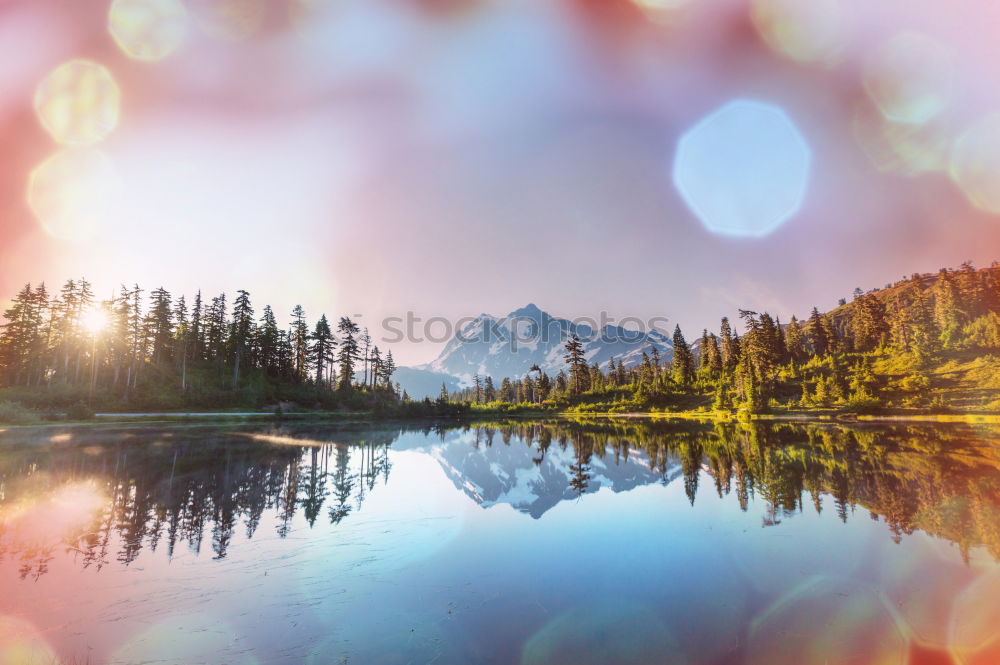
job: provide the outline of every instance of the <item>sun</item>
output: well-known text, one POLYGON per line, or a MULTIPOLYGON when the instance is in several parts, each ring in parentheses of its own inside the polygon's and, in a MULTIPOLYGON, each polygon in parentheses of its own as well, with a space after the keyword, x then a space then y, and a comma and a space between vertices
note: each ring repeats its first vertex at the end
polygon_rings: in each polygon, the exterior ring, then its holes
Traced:
POLYGON ((81 320, 83 327, 90 333, 95 335, 104 331, 107 327, 109 322, 109 318, 105 309, 93 309, 84 313, 81 320))

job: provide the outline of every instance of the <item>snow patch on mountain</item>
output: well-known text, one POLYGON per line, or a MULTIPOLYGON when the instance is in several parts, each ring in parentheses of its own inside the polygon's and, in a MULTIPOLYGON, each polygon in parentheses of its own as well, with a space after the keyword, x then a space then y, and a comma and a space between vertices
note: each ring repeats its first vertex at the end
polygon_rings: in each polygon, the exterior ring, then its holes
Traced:
MULTIPOLYGON (((484 508, 505 504, 536 519, 563 500, 577 499, 580 494, 569 484, 574 473, 570 467, 580 462, 572 446, 551 445, 543 456, 539 450, 515 439, 508 444, 498 439, 492 443, 480 439, 473 432, 450 434, 445 441, 426 450, 440 465, 446 475, 458 489, 484 508)), ((587 495, 606 487, 617 493, 654 483, 667 484, 681 475, 680 464, 671 464, 664 473, 650 468, 648 458, 642 451, 632 450, 627 457, 619 458, 610 452, 603 456, 593 455, 588 464, 589 479, 583 493, 587 495)))
POLYGON ((606 369, 611 360, 621 360, 626 367, 639 365, 644 353, 651 355, 656 351, 664 362, 672 359, 672 341, 658 330, 640 331, 609 324, 598 329, 586 322, 576 322, 550 315, 532 303, 501 317, 483 313, 461 329, 447 344, 435 360, 415 368, 456 377, 462 385, 470 385, 474 375, 484 376, 519 378, 527 374, 535 364, 544 372, 553 375, 566 368, 564 344, 574 333, 582 339, 586 360, 606 369))

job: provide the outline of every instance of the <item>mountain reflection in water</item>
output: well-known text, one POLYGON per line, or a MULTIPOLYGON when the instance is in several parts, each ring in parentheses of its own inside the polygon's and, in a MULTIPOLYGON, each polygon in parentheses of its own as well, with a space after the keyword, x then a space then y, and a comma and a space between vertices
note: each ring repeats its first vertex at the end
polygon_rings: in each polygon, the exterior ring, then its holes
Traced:
MULTIPOLYGON (((622 560, 591 560, 578 549, 572 559, 610 578, 631 576, 627 560, 644 567, 656 560, 656 548, 697 551, 691 533, 712 530, 729 538, 707 556, 746 575, 718 592, 750 608, 763 603, 724 653, 687 657, 689 663, 784 662, 759 635, 760 622, 828 621, 825 608, 808 605, 819 594, 845 594, 858 601, 866 574, 847 559, 863 560, 870 552, 841 549, 833 525, 865 520, 881 523, 882 541, 902 544, 912 533, 955 553, 939 584, 973 588, 981 571, 995 578, 1000 554, 1000 430, 986 426, 717 423, 600 420, 397 426, 313 426, 216 428, 15 430, 0 433, 0 586, 23 604, 66 603, 56 590, 31 594, 19 587, 41 582, 56 568, 60 585, 84 584, 71 576, 131 571, 139 577, 197 563, 199 576, 253 568, 301 586, 307 563, 327 566, 322 583, 355 575, 397 583, 403 570, 458 555, 472 536, 504 549, 503 539, 521 528, 511 518, 546 525, 584 546, 583 528, 620 547, 622 560), (760 562, 735 545, 751 527, 799 539, 797 546, 769 539, 760 562), (500 510, 497 524, 481 522, 455 507, 470 501, 487 511, 500 510), (610 496, 634 494, 626 510, 609 516, 610 496), (568 505, 590 506, 590 521, 580 526, 568 505), (797 567, 804 576, 794 584, 785 583, 783 566, 797 567), (793 531, 786 531, 800 513, 819 517, 793 531), (641 489, 677 487, 678 504, 673 493, 645 494, 641 489), (798 610, 761 601, 776 594, 798 610), (660 519, 666 536, 648 527, 660 519), (278 541, 298 543, 286 553, 278 541)), ((1000 644, 990 630, 958 645, 953 624, 923 607, 929 601, 894 591, 895 565, 880 592, 901 605, 889 610, 886 632, 873 638, 887 650, 871 662, 894 663, 893 654, 902 652, 911 664, 947 653, 961 663, 977 664, 1000 644), (906 602, 922 608, 910 622, 906 602)), ((563 643, 562 631, 587 623, 659 625, 658 601, 621 598, 621 604, 577 607, 543 629, 527 632, 513 662, 585 662, 563 643)), ((469 621, 461 641, 439 626, 431 643, 387 651, 356 645, 365 631, 357 627, 351 641, 324 646, 316 642, 323 629, 264 660, 292 663, 311 654, 323 662, 360 653, 376 663, 437 653, 447 663, 473 657, 477 632, 490 629, 469 621)), ((112 631, 98 638, 57 639, 67 625, 47 627, 55 637, 38 648, 70 652, 127 638, 112 631)), ((22 613, 0 599, 0 656, 5 643, 34 631, 19 625, 22 613)), ((651 630, 645 649, 683 648, 689 635, 704 631, 701 623, 679 633, 651 630)), ((317 605, 331 602, 316 588, 296 588, 294 604, 303 593, 317 605)), ((530 564, 531 548, 505 572, 513 577, 530 564)), ((703 616, 729 620, 722 603, 703 616)), ((563 591, 558 598, 538 598, 541 607, 578 592, 563 591)), ((229 654, 231 643, 205 647, 229 654)), ((648 662, 642 654, 621 662, 648 662)), ((457 576, 448 583, 475 584, 457 576)), ((182 622, 176 630, 197 630, 182 622)), ((856 608, 862 617, 871 604, 856 608)))

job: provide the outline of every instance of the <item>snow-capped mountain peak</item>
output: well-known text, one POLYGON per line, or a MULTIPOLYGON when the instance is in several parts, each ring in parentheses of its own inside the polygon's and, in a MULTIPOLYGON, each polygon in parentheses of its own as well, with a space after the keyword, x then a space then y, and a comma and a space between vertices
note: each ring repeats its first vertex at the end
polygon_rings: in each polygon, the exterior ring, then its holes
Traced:
POLYGON ((552 316, 532 303, 499 317, 484 313, 462 327, 446 345, 436 360, 417 368, 455 376, 466 386, 471 382, 473 375, 517 378, 525 376, 533 365, 552 375, 566 369, 564 345, 573 334, 580 336, 588 362, 606 368, 609 361, 621 359, 626 367, 640 364, 643 353, 652 354, 656 352, 664 362, 672 357, 672 345, 669 338, 658 330, 639 331, 612 324, 601 326, 594 320, 580 319, 573 321, 552 316))

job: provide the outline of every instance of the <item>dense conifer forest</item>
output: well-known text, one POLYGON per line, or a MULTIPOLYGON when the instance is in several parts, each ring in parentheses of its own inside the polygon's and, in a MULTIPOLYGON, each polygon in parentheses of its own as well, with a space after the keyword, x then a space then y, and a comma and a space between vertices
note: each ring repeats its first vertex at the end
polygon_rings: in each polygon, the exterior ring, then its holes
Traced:
POLYGON ((282 323, 269 305, 256 312, 248 292, 240 289, 230 303, 224 293, 205 300, 199 291, 190 302, 159 287, 146 294, 138 286, 124 287, 109 301, 97 301, 87 280, 69 280, 53 295, 44 284, 24 286, 5 312, 0 344, 0 422, 29 421, 43 415, 85 419, 95 410, 282 409, 282 405, 327 411, 337 409, 388 415, 457 415, 470 410, 604 412, 662 411, 727 414, 801 411, 1000 412, 1000 265, 977 270, 969 262, 956 269, 916 275, 866 292, 859 289, 828 313, 814 307, 808 317, 783 322, 766 312, 740 310, 735 318, 722 318, 717 331, 704 330, 692 345, 677 325, 669 362, 654 351, 632 368, 613 358, 602 366, 588 363, 580 340, 572 336, 565 344, 566 369, 551 377, 534 365, 520 378, 473 377, 471 386, 451 395, 443 386, 438 399, 413 402, 393 379, 396 367, 391 350, 382 350, 349 316, 330 321, 324 313, 311 323, 298 305, 282 323))
POLYGON ((803 321, 793 316, 787 323, 765 312, 740 310, 736 319, 722 318, 717 332, 704 330, 693 345, 677 326, 673 333, 674 356, 667 363, 654 352, 629 369, 613 359, 601 366, 587 364, 579 339, 570 339, 565 346, 566 370, 553 377, 533 367, 522 379, 474 377, 472 386, 451 398, 503 410, 531 404, 578 411, 630 412, 651 410, 744 413, 833 410, 861 412, 878 410, 1000 412, 1000 265, 978 270, 967 262, 957 269, 943 269, 933 274, 918 274, 867 292, 856 289, 850 302, 843 298, 835 309, 822 313, 815 307, 803 321))
POLYGON ((87 280, 68 280, 55 295, 44 284, 24 286, 4 313, 5 322, 0 335, 0 419, 18 420, 18 409, 66 410, 77 419, 96 409, 258 408, 290 401, 308 408, 375 409, 398 402, 399 390, 392 380, 396 367, 391 351, 378 349, 368 333, 347 316, 331 321, 324 313, 311 323, 300 305, 282 322, 269 305, 256 312, 248 292, 240 289, 230 303, 225 293, 206 299, 199 291, 190 302, 183 296, 174 297, 162 287, 145 294, 139 286, 123 287, 113 299, 98 302, 87 280))

